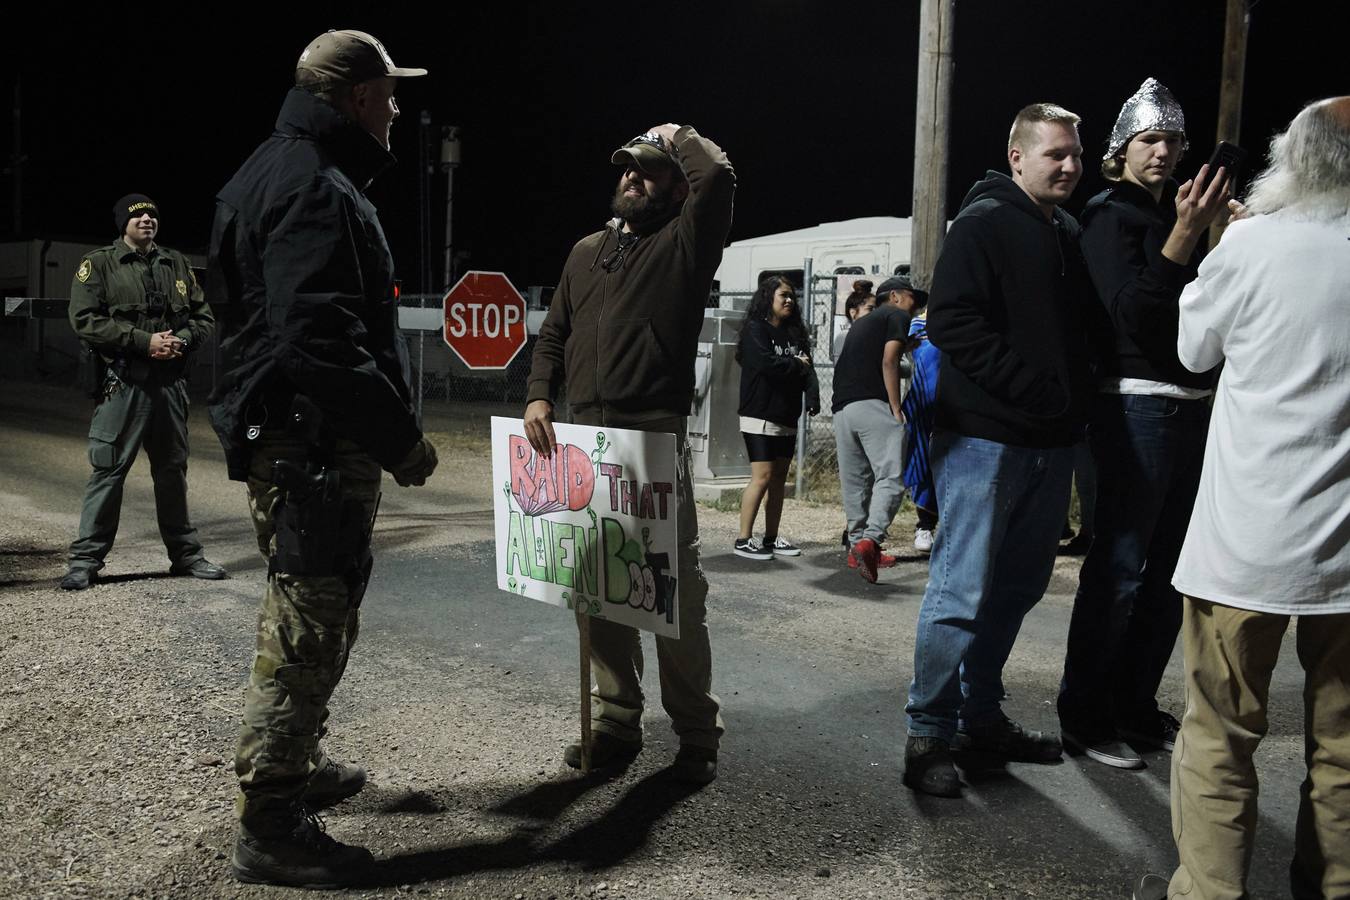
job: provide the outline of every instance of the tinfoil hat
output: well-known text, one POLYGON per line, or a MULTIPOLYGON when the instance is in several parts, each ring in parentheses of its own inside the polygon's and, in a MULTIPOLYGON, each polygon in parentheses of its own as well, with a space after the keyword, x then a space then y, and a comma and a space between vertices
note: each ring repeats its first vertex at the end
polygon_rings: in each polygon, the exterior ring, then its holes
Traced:
POLYGON ((1185 133, 1185 123, 1183 110, 1169 89, 1150 76, 1123 105, 1113 128, 1103 160, 1109 160, 1119 155, 1132 137, 1144 131, 1156 130, 1185 133))

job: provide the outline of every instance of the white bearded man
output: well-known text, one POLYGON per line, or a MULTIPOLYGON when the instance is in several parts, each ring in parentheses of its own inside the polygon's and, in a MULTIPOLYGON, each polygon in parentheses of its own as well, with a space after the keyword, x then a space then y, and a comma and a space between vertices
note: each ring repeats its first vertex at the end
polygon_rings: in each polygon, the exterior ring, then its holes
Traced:
POLYGON ((1290 874, 1293 898, 1350 897, 1350 691, 1350 401, 1350 319, 1346 306, 1350 271, 1350 96, 1311 103, 1272 141, 1269 168, 1256 180, 1246 205, 1252 217, 1235 223, 1181 295, 1177 354, 1192 372, 1222 363, 1199 490, 1173 583, 1184 596, 1183 640, 1188 699, 1172 761, 1172 816, 1180 862, 1169 883, 1147 875, 1136 888, 1135 897, 1245 898, 1257 818, 1257 775, 1251 758, 1267 730, 1270 681, 1290 618, 1299 617, 1295 641, 1304 676, 1306 781, 1302 785, 1290 874))

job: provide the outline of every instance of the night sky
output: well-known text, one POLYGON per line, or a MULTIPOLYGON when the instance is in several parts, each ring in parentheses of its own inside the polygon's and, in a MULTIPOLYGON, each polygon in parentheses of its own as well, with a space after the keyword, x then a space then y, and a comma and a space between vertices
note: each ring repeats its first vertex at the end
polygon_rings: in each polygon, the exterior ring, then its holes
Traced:
MULTIPOLYGON (((553 284, 572 243, 603 224, 618 171, 607 162, 611 149, 654 123, 690 123, 725 148, 740 176, 732 240, 864 215, 910 215, 918 0, 867 3, 842 0, 733 0, 676 3, 400 3, 122 5, 28 7, 31 25, 10 26, 3 92, 8 101, 22 73, 23 236, 112 240, 111 203, 125 192, 145 191, 161 204, 161 241, 188 252, 206 248, 216 192, 270 130, 303 46, 326 28, 361 28, 377 35, 399 65, 426 67, 430 76, 403 82, 393 140, 401 164, 372 186, 407 291, 419 289, 418 118, 426 108, 435 126, 460 125, 464 162, 455 175, 455 242, 472 268, 505 271, 518 285, 553 284)), ((1223 35, 1224 0, 1110 2, 958 2, 950 180, 951 215, 970 184, 990 168, 1005 170, 1004 147, 1011 117, 1026 102, 1055 101, 1080 114, 1090 170, 1068 208, 1075 210, 1103 185, 1095 165, 1121 102, 1150 74, 1171 88, 1186 109, 1192 152, 1179 171, 1189 175, 1207 158, 1214 142, 1223 35)), ((1241 142, 1260 158, 1270 137, 1309 99, 1350 91, 1343 32, 1317 20, 1336 4, 1263 0, 1252 9, 1241 142)), ((434 177, 430 217, 438 289, 445 178, 434 177)), ((0 231, 11 231, 12 176, 4 177, 0 231)), ((12 153, 13 119, 4 117, 0 154, 12 153)))

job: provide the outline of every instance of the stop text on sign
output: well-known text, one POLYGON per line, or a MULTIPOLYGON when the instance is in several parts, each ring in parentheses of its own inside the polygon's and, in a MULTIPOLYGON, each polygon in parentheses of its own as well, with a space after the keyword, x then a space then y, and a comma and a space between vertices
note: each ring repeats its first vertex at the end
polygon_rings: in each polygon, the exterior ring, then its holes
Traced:
POLYGON ((449 334, 454 338, 482 336, 491 339, 508 336, 511 326, 523 321, 522 311, 514 306, 503 307, 491 304, 475 303, 454 303, 447 308, 449 334))

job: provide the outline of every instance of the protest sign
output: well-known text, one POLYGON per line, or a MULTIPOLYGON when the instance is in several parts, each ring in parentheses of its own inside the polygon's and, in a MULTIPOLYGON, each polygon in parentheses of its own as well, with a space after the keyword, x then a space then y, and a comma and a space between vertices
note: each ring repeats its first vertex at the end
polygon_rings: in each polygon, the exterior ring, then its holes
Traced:
POLYGON ((557 446, 551 457, 540 456, 530 445, 520 419, 492 417, 492 447, 497 584, 502 590, 662 635, 678 638, 676 449, 674 436, 607 427, 587 427, 555 423, 557 446))

